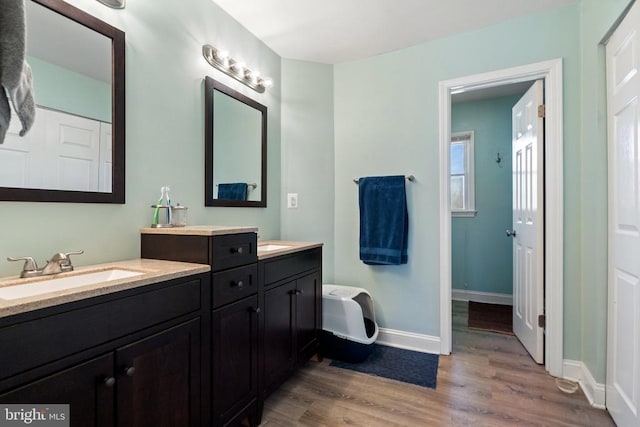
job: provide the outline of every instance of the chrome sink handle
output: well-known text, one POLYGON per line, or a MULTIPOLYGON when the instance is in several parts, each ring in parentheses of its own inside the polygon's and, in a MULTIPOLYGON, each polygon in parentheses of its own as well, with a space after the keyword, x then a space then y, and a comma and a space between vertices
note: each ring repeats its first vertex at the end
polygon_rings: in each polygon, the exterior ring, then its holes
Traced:
POLYGON ((78 251, 73 251, 65 253, 64 254, 67 258, 72 255, 80 255, 84 254, 84 250, 80 250, 78 251))
MULTIPOLYGON (((80 255, 85 252, 82 250, 79 251, 73 251, 65 253, 58 253, 54 254, 48 262, 47 266, 51 265, 59 267, 59 272, 66 272, 73 271, 74 268, 71 262, 70 255, 80 255)), ((52 267, 55 269, 58 267, 52 267)))
POLYGON ((73 255, 80 255, 84 254, 84 250, 81 250, 77 251, 73 251, 62 254, 66 257, 66 261, 61 261, 61 266, 64 272, 65 271, 73 271, 73 265, 72 265, 70 256, 73 255))
POLYGON ((28 257, 7 257, 7 260, 12 262, 16 261, 20 261, 24 260, 25 262, 22 271, 20 275, 21 278, 32 277, 40 275, 40 273, 38 269, 37 264, 33 257, 26 256, 28 257))

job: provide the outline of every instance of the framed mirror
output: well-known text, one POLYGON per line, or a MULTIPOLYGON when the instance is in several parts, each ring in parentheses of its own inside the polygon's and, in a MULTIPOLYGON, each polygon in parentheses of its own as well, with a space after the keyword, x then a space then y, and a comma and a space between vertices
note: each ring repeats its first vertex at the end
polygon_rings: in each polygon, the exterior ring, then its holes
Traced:
POLYGON ((209 77, 205 77, 205 206, 258 207, 266 207, 267 197, 267 161, 266 157, 267 137, 267 107, 209 77))
POLYGON ((4 143, 0 145, 0 201, 78 202, 97 203, 125 203, 125 34, 116 28, 60 0, 26 0, 25 5, 27 37, 26 60, 32 69, 36 107, 34 124, 25 136, 19 137, 20 124, 14 111, 4 143))

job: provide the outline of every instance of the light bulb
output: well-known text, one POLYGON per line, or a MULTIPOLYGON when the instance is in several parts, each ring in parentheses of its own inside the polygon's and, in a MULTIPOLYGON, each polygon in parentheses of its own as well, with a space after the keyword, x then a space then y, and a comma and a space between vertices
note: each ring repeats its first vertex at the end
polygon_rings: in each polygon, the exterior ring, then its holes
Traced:
POLYGON ((222 62, 228 58, 229 54, 230 53, 226 50, 214 50, 214 55, 216 58, 217 59, 222 62))

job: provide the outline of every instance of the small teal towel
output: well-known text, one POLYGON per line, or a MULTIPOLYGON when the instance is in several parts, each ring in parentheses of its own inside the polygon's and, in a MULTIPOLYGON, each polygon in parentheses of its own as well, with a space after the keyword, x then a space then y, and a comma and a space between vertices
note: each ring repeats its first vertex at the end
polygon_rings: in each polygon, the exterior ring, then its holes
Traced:
POLYGON ((245 183, 225 183, 218 185, 218 199, 223 200, 247 200, 248 192, 248 185, 245 183))
POLYGON ((405 176, 387 176, 385 177, 364 177, 359 179, 360 233, 360 258, 366 265, 398 265, 407 263, 408 217, 406 198, 405 176))

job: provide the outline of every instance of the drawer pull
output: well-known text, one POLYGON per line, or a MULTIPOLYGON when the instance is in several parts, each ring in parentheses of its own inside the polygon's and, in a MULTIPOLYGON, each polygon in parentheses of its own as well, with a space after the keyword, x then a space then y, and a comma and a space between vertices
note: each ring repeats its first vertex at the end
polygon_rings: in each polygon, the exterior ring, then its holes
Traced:
POLYGON ((114 386, 116 381, 114 377, 110 376, 104 378, 103 383, 106 387, 111 388, 114 386))
POLYGON ((132 377, 135 373, 135 367, 131 366, 129 367, 125 367, 123 370, 124 374, 129 377, 132 377))
POLYGON ((230 252, 233 253, 237 254, 241 254, 243 253, 243 249, 242 247, 238 247, 236 248, 232 247, 231 249, 230 247, 230 252))
POLYGON ((230 286, 233 287, 242 288, 244 286, 244 282, 241 280, 237 281, 232 281, 230 282, 230 286))

